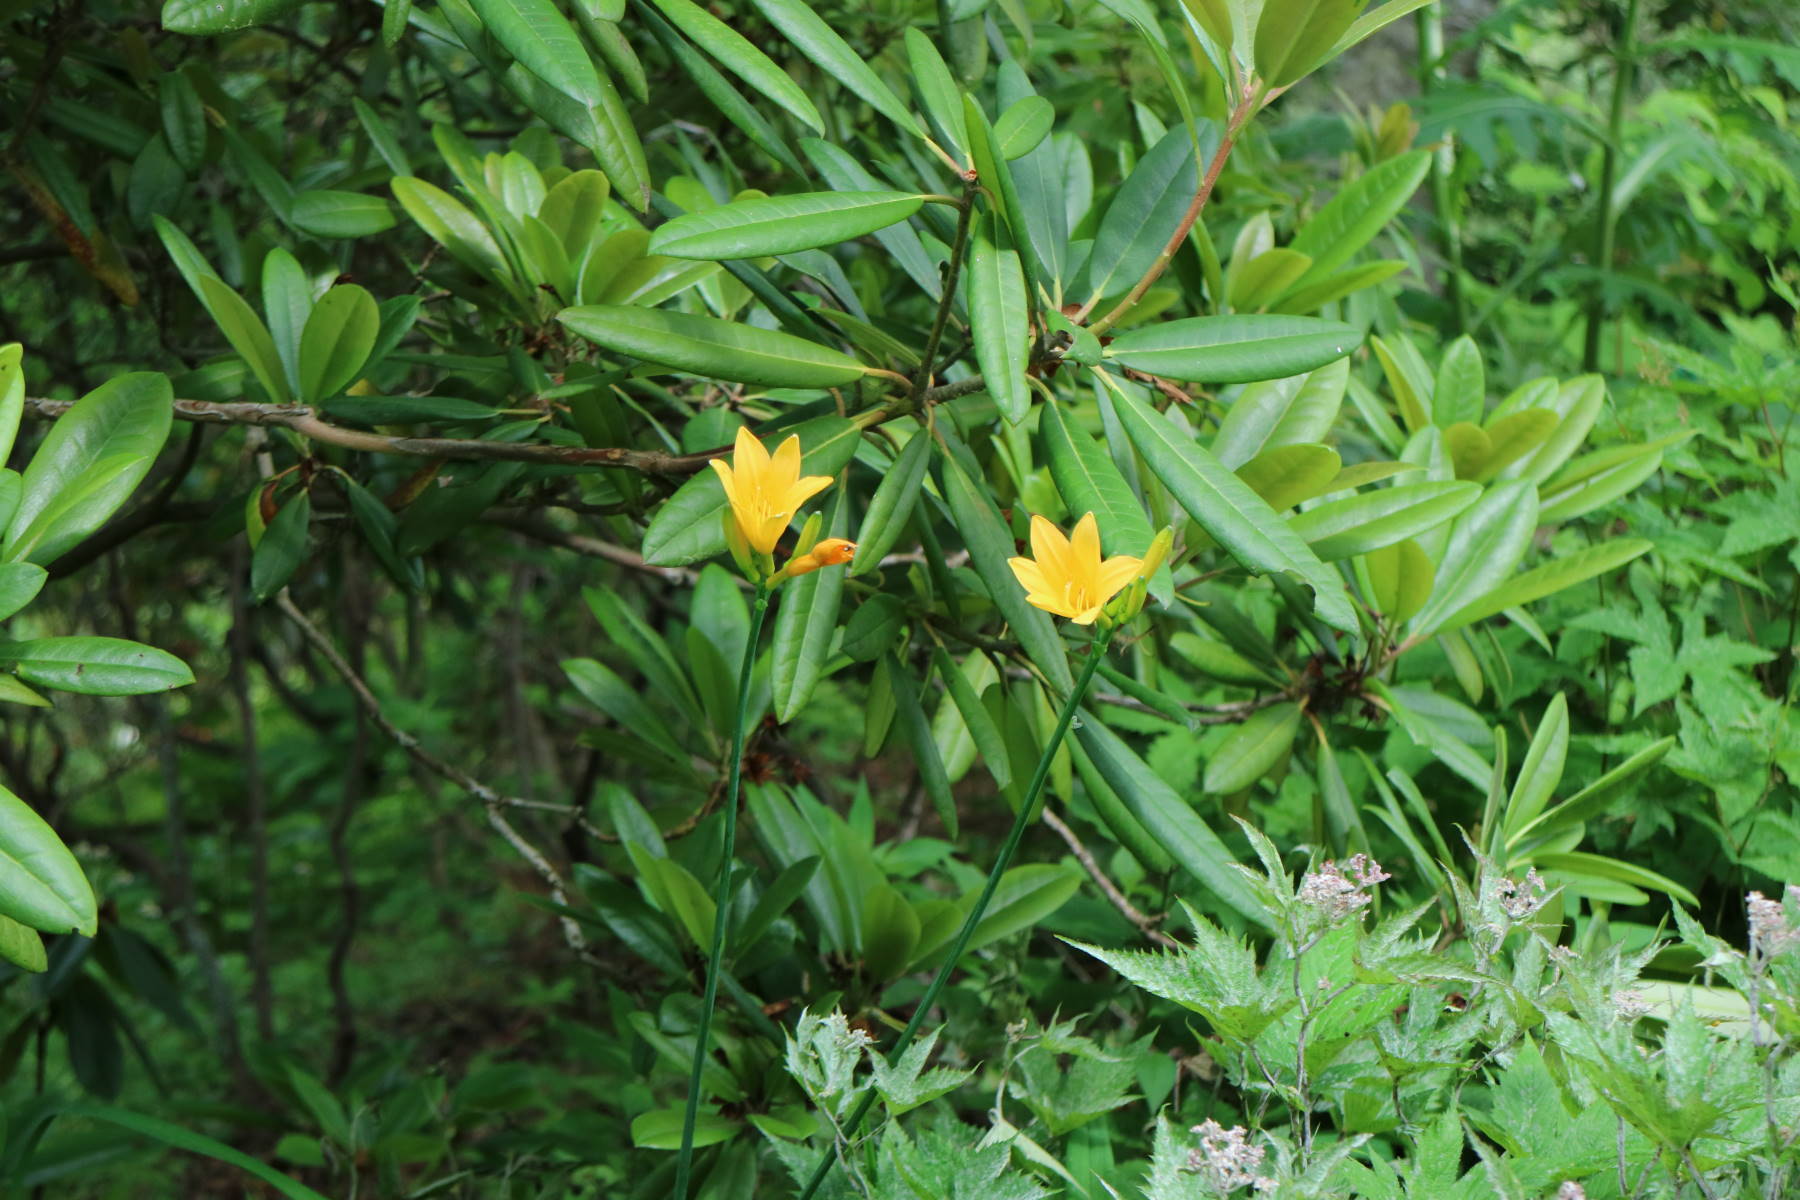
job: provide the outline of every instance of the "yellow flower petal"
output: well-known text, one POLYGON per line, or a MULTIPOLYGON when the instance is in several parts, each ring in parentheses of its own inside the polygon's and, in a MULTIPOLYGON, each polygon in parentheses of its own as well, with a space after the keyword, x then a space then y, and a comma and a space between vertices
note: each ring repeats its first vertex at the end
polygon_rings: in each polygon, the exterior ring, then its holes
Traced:
POLYGON ((1089 598, 1102 605, 1137 578, 1142 568, 1141 560, 1131 556, 1115 556, 1101 564, 1098 571, 1095 594, 1089 598))

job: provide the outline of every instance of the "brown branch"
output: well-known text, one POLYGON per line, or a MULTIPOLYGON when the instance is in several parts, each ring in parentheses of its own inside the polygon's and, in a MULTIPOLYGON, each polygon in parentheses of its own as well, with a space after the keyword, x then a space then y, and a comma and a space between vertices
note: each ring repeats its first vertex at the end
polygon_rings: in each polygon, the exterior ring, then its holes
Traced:
MULTIPOLYGON (((545 465, 615 467, 653 474, 680 476, 697 473, 710 459, 729 452, 729 447, 682 455, 617 447, 570 447, 531 443, 507 443, 474 439, 392 436, 334 425, 318 417, 313 409, 304 405, 243 402, 213 402, 179 399, 174 402, 174 417, 183 420, 219 424, 285 428, 319 442, 372 453, 462 461, 514 461, 545 465)), ((27 396, 26 409, 38 417, 57 418, 68 410, 73 402, 27 396)))
POLYGON ((1061 819, 1047 804, 1042 811, 1042 819, 1065 841, 1071 852, 1091 877, 1109 902, 1150 940, 1167 949, 1180 949, 1182 944, 1157 929, 1158 919, 1139 911, 1106 875, 1090 852, 1069 825, 1061 819))

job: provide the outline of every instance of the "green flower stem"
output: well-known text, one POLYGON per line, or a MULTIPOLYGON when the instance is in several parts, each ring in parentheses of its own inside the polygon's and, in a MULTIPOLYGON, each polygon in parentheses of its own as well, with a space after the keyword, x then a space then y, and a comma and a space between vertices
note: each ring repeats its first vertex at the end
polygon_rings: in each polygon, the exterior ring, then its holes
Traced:
MULTIPOLYGON (((1090 645, 1089 657, 1062 708, 1055 728, 1045 747, 1007 837, 975 903, 901 1035, 886 1054, 890 1065, 898 1061, 914 1040, 970 942, 1037 809, 1037 803, 1056 756, 1111 640, 1113 629, 1097 629, 1090 645)), ((877 1095, 871 1088, 851 1113, 841 1132, 846 1139, 856 1133, 877 1095)), ((837 1156, 827 1151, 799 1199, 810 1200, 822 1184, 837 1156)))
POLYGON ((715 1009, 728 933, 731 867, 734 858, 741 775, 752 676, 762 628, 771 597, 767 584, 758 584, 740 672, 724 810, 723 849, 715 890, 714 925, 683 1123, 673 1200, 686 1200, 691 1175, 695 1133, 712 1017, 715 1009))
POLYGON ((1625 115, 1637 53, 1636 37, 1640 0, 1627 0, 1621 30, 1614 54, 1615 68, 1598 193, 1593 264, 1598 276, 1589 300, 1584 338, 1583 371, 1599 371, 1603 327, 1606 320, 1605 286, 1611 273, 1619 211, 1613 200, 1625 115))

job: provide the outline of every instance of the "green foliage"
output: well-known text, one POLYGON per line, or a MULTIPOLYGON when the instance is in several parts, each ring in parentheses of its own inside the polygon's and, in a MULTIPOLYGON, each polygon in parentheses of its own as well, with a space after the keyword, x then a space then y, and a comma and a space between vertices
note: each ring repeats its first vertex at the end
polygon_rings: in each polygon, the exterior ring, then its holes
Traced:
POLYGON ((377 5, 166 2, 154 21, 123 5, 0 4, 0 163, 17 202, 1 211, 0 497, 0 775, 0 1192, 218 1195, 252 1177, 284 1196, 1072 1198, 1785 1195, 1795 1178, 1800 733, 1793 722, 1800 506, 1786 451, 1800 376, 1800 82, 1791 5, 1569 0, 1438 8, 1415 0, 832 4, 817 0, 389 0, 377 5), (1092 512, 1105 556, 1167 555, 1074 625, 1029 601, 1012 564, 1027 555, 1073 589, 1079 572, 1033 543, 1033 516, 1067 529, 1092 512), (818 499, 764 504, 713 472, 743 430, 772 452, 792 435, 818 499), (1394 64, 1400 17, 1417 32, 1418 72, 1394 64), (746 545, 744 523, 785 525, 773 554, 746 545))

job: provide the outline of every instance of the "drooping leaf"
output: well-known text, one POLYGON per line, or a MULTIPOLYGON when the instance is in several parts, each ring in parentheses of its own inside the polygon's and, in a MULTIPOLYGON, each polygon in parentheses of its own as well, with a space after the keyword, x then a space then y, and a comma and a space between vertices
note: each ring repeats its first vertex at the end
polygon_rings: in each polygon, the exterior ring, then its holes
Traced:
POLYGON ((1229 314, 1178 319, 1130 331, 1115 338, 1103 353, 1108 360, 1170 379, 1222 383, 1244 383, 1288 377, 1309 372, 1348 355, 1362 341, 1362 333, 1351 325, 1316 318, 1266 314, 1229 314))

